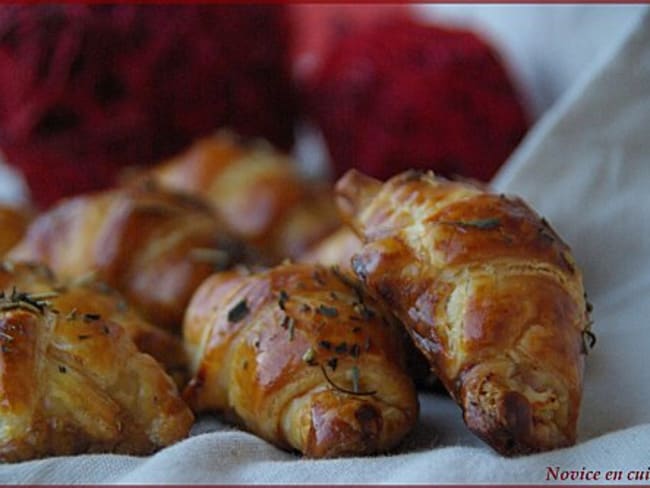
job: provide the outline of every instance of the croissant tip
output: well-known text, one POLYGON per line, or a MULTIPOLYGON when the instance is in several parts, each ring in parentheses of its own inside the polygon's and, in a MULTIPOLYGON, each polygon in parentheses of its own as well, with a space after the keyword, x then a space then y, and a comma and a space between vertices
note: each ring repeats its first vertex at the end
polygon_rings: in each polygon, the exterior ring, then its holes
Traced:
POLYGON ((337 182, 335 186, 335 194, 336 202, 340 212, 346 220, 351 220, 360 213, 360 212, 380 190, 382 185, 381 181, 366 175, 353 168, 344 174, 337 182))
POLYGON ((328 409, 316 404, 312 410, 312 424, 304 451, 305 456, 313 458, 329 458, 369 454, 376 452, 380 440, 383 423, 381 413, 371 403, 354 401, 349 410, 340 406, 328 409))
POLYGON ((513 457, 541 452, 568 446, 574 444, 555 428, 552 433, 536 428, 531 405, 524 395, 515 391, 509 391, 504 393, 495 405, 485 405, 471 402, 464 407, 464 419, 469 429, 482 439, 498 453, 505 456, 513 457))

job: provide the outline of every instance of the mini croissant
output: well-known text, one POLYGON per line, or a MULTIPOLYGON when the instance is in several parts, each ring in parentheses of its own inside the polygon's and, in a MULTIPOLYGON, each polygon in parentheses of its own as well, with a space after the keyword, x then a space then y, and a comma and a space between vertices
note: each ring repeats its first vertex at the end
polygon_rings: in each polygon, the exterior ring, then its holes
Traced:
POLYGON ((58 314, 47 302, 52 293, 25 293, 15 288, 0 295, 0 460, 14 462, 47 456, 94 452, 110 452, 132 454, 146 454, 186 437, 193 422, 193 416, 178 394, 175 384, 151 356, 139 352, 122 327, 93 314, 58 314))
POLYGON ((309 265, 286 264, 258 274, 248 275, 234 271, 217 274, 205 281, 193 297, 185 319, 184 336, 193 365, 194 376, 183 394, 195 411, 221 411, 237 419, 252 432, 282 448, 295 449, 313 458, 368 454, 386 451, 396 446, 415 424, 418 411, 417 396, 411 380, 407 373, 399 328, 384 318, 372 303, 349 283, 346 277, 329 268, 309 265))
POLYGON ((74 197, 63 201, 33 221, 24 237, 8 254, 8 258, 17 261, 43 262, 51 268, 63 282, 93 273, 96 278, 118 290, 146 318, 156 325, 171 330, 180 330, 184 311, 196 287, 217 268, 228 266, 238 251, 211 210, 202 201, 183 194, 163 190, 150 183, 74 197))
POLYGON ((331 188, 308 181, 300 176, 293 161, 261 141, 244 142, 227 132, 221 132, 211 137, 207 137, 194 143, 187 151, 163 163, 147 174, 162 186, 198 195, 208 200, 234 235, 256 249, 260 260, 269 264, 278 263, 286 258, 295 258, 340 225, 331 188))
POLYGON ((581 276, 568 247, 547 223, 518 198, 492 194, 466 183, 449 182, 429 174, 409 172, 396 176, 384 184, 351 170, 337 184, 339 209, 365 243, 361 251, 353 258, 352 267, 370 294, 386 303, 406 326, 415 343, 428 358, 432 369, 462 408, 467 426, 500 453, 509 455, 541 451, 574 444, 581 396, 585 337, 594 338, 589 331, 589 318, 581 276))

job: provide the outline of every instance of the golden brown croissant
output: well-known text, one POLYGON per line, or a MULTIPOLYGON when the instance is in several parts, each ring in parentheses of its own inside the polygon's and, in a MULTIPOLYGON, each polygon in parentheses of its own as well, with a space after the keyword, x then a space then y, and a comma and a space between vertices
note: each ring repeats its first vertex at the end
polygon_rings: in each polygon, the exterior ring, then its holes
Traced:
POLYGON ((23 236, 32 218, 32 213, 28 210, 12 206, 0 205, 0 256, 2 256, 12 248, 23 236))
POLYGON ((150 354, 163 365, 180 386, 186 378, 187 364, 182 342, 179 337, 154 326, 140 317, 117 292, 104 283, 94 281, 90 277, 65 285, 58 281, 51 270, 42 264, 22 262, 2 261, 0 265, 0 290, 18 289, 28 293, 57 292, 50 300, 53 308, 64 314, 75 313, 80 315, 91 314, 99 315, 104 319, 114 321, 122 326, 141 352, 150 354))
POLYGON ((92 314, 58 313, 47 304, 48 294, 28 294, 13 288, 0 296, 0 461, 18 461, 53 455, 62 455, 86 452, 110 452, 134 454, 145 454, 179 440, 187 435, 193 421, 193 415, 178 394, 175 384, 150 355, 139 353, 120 325, 92 314))
POLYGON ((339 223, 331 189, 305 180, 297 173, 294 162, 287 157, 273 150, 268 144, 258 143, 244 144, 229 133, 222 132, 217 135, 200 140, 183 153, 152 170, 148 175, 163 186, 200 195, 211 203, 234 235, 256 248, 261 259, 268 263, 277 263, 287 257, 294 258, 337 227, 339 223))
POLYGON ((42 262, 50 266, 61 280, 67 281, 93 272, 98 280, 106 283, 120 291, 136 309, 157 326, 180 331, 184 310, 196 287, 219 266, 227 266, 237 251, 223 230, 223 226, 203 202, 186 195, 163 190, 147 184, 80 196, 62 202, 37 218, 30 226, 24 239, 6 255, 12 260, 42 262), (211 262, 204 260, 205 255, 209 255, 211 262))
POLYGON ((351 170, 337 184, 339 206, 366 244, 353 259, 353 268, 371 294, 387 303, 407 327, 415 343, 425 354, 438 377, 463 409, 464 419, 469 428, 498 451, 505 454, 529 453, 574 444, 582 389, 584 334, 588 333, 588 312, 580 273, 567 247, 549 225, 520 199, 489 193, 467 184, 446 181, 427 174, 408 172, 393 178, 384 184, 351 170))
POLYGON ((404 354, 399 329, 380 315, 373 305, 348 283, 345 277, 328 268, 309 265, 286 264, 264 272, 248 276, 234 271, 217 274, 205 281, 193 297, 185 319, 184 334, 195 374, 183 395, 196 411, 224 411, 238 419, 251 431, 282 448, 296 449, 310 457, 327 457, 368 454, 389 450, 398 444, 415 423, 418 411, 417 397, 411 380, 404 368, 404 354))

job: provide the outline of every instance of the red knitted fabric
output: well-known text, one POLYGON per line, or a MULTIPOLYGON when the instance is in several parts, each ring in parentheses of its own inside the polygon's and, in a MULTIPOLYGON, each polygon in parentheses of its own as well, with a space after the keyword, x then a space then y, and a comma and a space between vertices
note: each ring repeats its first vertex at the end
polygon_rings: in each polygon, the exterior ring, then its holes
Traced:
POLYGON ((385 179, 408 168, 431 169, 443 176, 460 175, 488 181, 522 138, 528 127, 527 118, 505 70, 493 49, 484 41, 471 32, 420 24, 406 18, 353 32, 333 47, 325 61, 306 88, 306 104, 314 120, 322 130, 333 160, 335 173, 339 175, 352 166, 378 178, 385 179))
POLYGON ((292 27, 293 40, 292 45, 292 57, 294 61, 294 75, 301 80, 311 76, 332 44, 342 37, 357 29, 393 18, 410 16, 408 3, 398 4, 357 4, 335 3, 293 3, 288 6, 292 27))
POLYGON ((287 21, 283 5, 68 5, 0 6, 0 146, 10 162, 23 171, 37 203, 47 205, 60 197, 110 185, 120 166, 151 163, 174 153, 198 137, 226 125, 248 136, 263 136, 284 149, 292 145, 294 114, 293 90, 290 84, 287 21))

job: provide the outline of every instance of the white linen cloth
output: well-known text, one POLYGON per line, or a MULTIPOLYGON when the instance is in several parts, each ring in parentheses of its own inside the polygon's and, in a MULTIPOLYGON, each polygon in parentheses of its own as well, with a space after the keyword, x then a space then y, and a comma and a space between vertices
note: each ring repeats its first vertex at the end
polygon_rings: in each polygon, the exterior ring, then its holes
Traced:
POLYGON ((537 4, 465 4, 461 3, 445 4, 414 4, 412 8, 422 19, 437 22, 442 22, 477 32, 495 47, 505 63, 532 115, 536 117, 548 110, 576 79, 592 67, 595 58, 602 50, 614 45, 627 33, 640 14, 648 6, 637 4, 557 4, 553 3, 537 4))
POLYGON ((630 33, 545 115, 493 183, 498 190, 523 196, 549 221, 571 246, 584 273, 586 288, 594 305, 596 348, 588 355, 578 443, 575 447, 512 459, 501 457, 466 431, 458 407, 442 395, 421 394, 422 417, 416 430, 399 453, 380 457, 309 461, 279 450, 251 435, 225 426, 214 419, 205 419, 196 424, 195 435, 150 457, 95 455, 54 458, 0 466, 0 483, 201 483, 205 484, 302 483, 548 483, 548 468, 568 470, 600 470, 599 483, 603 483, 606 470, 621 470, 622 482, 631 483, 627 473, 648 472, 650 444, 650 385, 647 372, 650 355, 650 132, 650 14, 641 15, 630 33))

